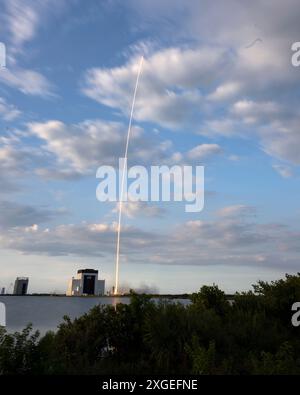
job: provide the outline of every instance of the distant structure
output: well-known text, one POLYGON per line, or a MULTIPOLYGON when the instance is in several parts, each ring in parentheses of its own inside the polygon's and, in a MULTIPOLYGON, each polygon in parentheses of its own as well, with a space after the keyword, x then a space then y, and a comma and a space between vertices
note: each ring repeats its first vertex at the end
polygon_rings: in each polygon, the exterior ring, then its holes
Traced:
POLYGON ((5 287, 2 287, 1 290, 1 295, 4 295, 5 293, 5 287))
POLYGON ((28 288, 29 278, 25 277, 17 277, 15 281, 13 294, 16 295, 26 295, 27 293, 28 288))
POLYGON ((82 269, 77 271, 77 275, 74 279, 74 277, 70 280, 68 288, 66 295, 69 296, 76 296, 95 295, 99 296, 104 295, 105 291, 105 280, 98 280, 98 270, 90 269, 82 269))

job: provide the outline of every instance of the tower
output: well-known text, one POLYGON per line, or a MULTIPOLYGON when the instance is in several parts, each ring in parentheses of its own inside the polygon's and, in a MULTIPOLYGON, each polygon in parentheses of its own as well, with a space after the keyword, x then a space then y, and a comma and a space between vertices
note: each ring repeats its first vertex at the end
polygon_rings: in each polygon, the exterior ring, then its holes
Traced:
POLYGON ((95 295, 99 296, 104 295, 105 291, 105 280, 98 280, 98 270, 90 269, 81 269, 77 271, 77 275, 70 280, 67 292, 67 296, 74 296, 95 295))

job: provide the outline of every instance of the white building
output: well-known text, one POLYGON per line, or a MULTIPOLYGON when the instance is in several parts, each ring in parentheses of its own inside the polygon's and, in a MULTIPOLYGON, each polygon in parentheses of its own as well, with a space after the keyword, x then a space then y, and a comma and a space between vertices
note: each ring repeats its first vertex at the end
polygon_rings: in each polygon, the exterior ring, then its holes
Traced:
POLYGON ((98 270, 90 269, 82 269, 77 271, 77 275, 74 279, 74 277, 70 280, 68 288, 66 295, 69 296, 95 295, 104 295, 105 291, 105 280, 98 280, 98 270))

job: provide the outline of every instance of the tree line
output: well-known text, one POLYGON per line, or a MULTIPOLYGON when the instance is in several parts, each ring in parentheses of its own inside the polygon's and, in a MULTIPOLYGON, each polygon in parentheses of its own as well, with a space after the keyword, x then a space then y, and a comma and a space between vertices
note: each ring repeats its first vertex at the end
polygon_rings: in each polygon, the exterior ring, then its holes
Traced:
POLYGON ((86 314, 73 320, 66 316, 55 332, 49 331, 42 337, 28 325, 23 331, 10 334, 4 328, 0 328, 0 374, 98 374, 195 374, 199 375, 234 374, 242 375, 263 374, 300 374, 300 326, 296 327, 291 324, 291 306, 300 299, 300 272, 296 275, 288 275, 283 279, 270 282, 260 281, 254 285, 252 291, 234 294, 233 303, 229 303, 224 292, 215 285, 202 287, 199 292, 191 295, 191 303, 186 306, 175 301, 155 300, 148 295, 138 295, 132 292, 129 305, 120 303, 116 306, 100 305, 94 307, 86 314))

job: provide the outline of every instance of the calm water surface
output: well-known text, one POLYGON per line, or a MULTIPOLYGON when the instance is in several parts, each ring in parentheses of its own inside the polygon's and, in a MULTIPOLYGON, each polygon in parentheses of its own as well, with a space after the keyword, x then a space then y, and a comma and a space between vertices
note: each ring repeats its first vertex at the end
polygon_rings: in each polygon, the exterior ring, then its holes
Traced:
MULTIPOLYGON (((90 298, 78 297, 66 297, 44 296, 0 296, 0 302, 4 303, 6 307, 6 328, 9 332, 20 331, 29 323, 33 324, 34 329, 38 329, 43 334, 49 330, 56 330, 58 325, 62 322, 64 314, 73 319, 80 316, 87 312, 96 305, 115 305, 118 303, 129 303, 129 298, 125 297, 94 297, 90 298)), ((188 305, 189 300, 183 299, 174 300, 188 305)))

